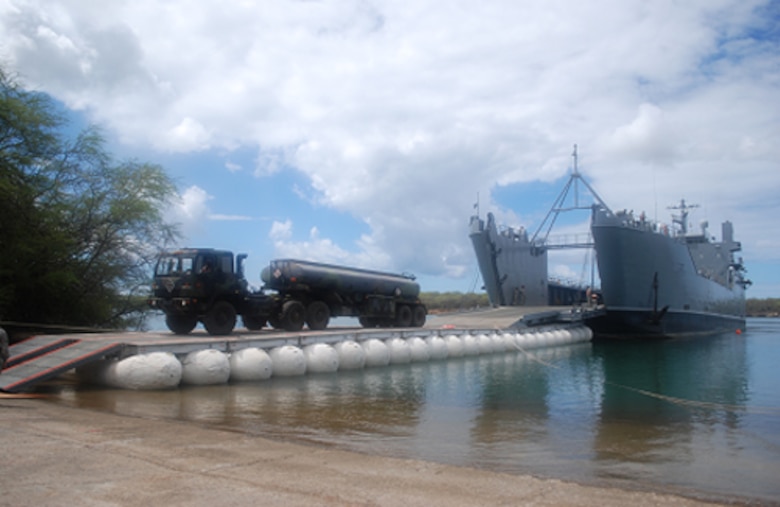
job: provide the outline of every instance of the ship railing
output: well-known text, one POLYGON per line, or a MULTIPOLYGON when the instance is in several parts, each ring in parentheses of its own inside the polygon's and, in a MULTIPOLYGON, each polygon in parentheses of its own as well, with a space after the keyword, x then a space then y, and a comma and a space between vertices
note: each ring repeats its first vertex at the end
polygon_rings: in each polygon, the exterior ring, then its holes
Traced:
POLYGON ((547 249, 558 249, 591 248, 594 246, 592 235, 589 233, 574 233, 572 234, 550 235, 542 241, 537 243, 539 247, 547 249))

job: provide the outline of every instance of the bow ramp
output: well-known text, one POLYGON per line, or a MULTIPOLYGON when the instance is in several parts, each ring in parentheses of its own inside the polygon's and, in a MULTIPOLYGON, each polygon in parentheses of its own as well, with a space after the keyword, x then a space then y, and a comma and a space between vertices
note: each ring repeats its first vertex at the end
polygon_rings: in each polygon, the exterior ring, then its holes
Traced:
POLYGON ((20 392, 38 383, 55 377, 69 370, 118 352, 122 349, 123 343, 107 343, 103 341, 87 341, 71 337, 51 336, 42 336, 29 338, 10 347, 10 357, 6 366, 0 374, 0 391, 12 393, 20 392))

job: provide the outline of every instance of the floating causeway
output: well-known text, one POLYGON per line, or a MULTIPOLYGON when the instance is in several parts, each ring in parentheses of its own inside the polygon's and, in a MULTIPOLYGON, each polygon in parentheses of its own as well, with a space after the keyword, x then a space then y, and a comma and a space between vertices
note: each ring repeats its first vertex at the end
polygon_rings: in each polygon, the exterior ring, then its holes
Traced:
MULTIPOLYGON (((588 319, 600 315, 603 310, 599 308, 525 307, 499 307, 442 315, 431 315, 425 328, 395 328, 367 329, 360 327, 344 327, 315 331, 285 332, 269 329, 254 332, 239 330, 227 336, 212 336, 199 329, 184 337, 167 332, 126 332, 91 334, 41 335, 11 345, 9 361, 0 374, 0 391, 14 393, 29 390, 39 383, 56 377, 70 370, 80 368, 93 370, 92 379, 119 387, 144 388, 143 382, 135 380, 128 385, 114 372, 109 381, 101 369, 114 368, 128 358, 161 353, 177 360, 165 382, 182 381, 182 372, 176 377, 176 367, 184 367, 183 379, 188 380, 187 361, 191 354, 206 351, 218 352, 226 358, 244 349, 274 352, 298 350, 301 354, 308 347, 317 344, 334 346, 340 343, 357 344, 381 343, 405 348, 404 343, 418 343, 412 339, 428 340, 430 347, 437 338, 452 337, 470 342, 472 337, 499 336, 509 332, 510 336, 535 335, 548 331, 581 328, 588 319)), ((526 343, 514 338, 503 347, 505 351, 532 345, 560 345, 577 341, 571 332, 566 339, 563 333, 557 338, 532 339, 526 343)), ((407 360, 390 349, 387 363, 429 359, 443 359, 449 354, 430 350, 427 356, 410 353, 407 360)), ((321 368, 311 362, 314 348, 310 347, 306 354, 310 372, 321 368)), ((449 355, 471 355, 468 349, 459 354, 456 347, 449 355)), ((286 369, 277 360, 276 370, 279 374, 286 369)), ((496 352, 503 346, 497 345, 491 352, 496 352)))

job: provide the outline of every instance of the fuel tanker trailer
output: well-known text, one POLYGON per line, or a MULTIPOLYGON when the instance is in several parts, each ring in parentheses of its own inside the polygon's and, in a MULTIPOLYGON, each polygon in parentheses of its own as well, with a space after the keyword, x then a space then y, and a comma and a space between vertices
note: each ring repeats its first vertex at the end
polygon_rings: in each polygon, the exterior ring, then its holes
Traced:
POLYGON ((271 261, 261 274, 265 289, 276 290, 281 301, 274 314, 269 317, 269 322, 273 327, 288 329, 302 326, 305 321, 309 328, 315 330, 325 329, 331 317, 345 316, 358 317, 362 327, 423 327, 428 311, 419 298, 420 288, 413 275, 389 273, 299 260, 291 259, 280 259, 271 261))

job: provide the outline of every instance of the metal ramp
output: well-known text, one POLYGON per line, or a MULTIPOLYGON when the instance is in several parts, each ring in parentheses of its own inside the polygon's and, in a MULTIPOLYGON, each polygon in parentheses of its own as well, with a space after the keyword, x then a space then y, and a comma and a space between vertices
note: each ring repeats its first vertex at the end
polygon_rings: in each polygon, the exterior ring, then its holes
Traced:
POLYGON ((55 377, 67 371, 120 351, 125 346, 121 343, 108 343, 101 341, 85 341, 77 339, 52 336, 33 337, 10 347, 11 356, 8 361, 5 369, 0 372, 0 391, 12 393, 19 392, 38 383, 55 377))

